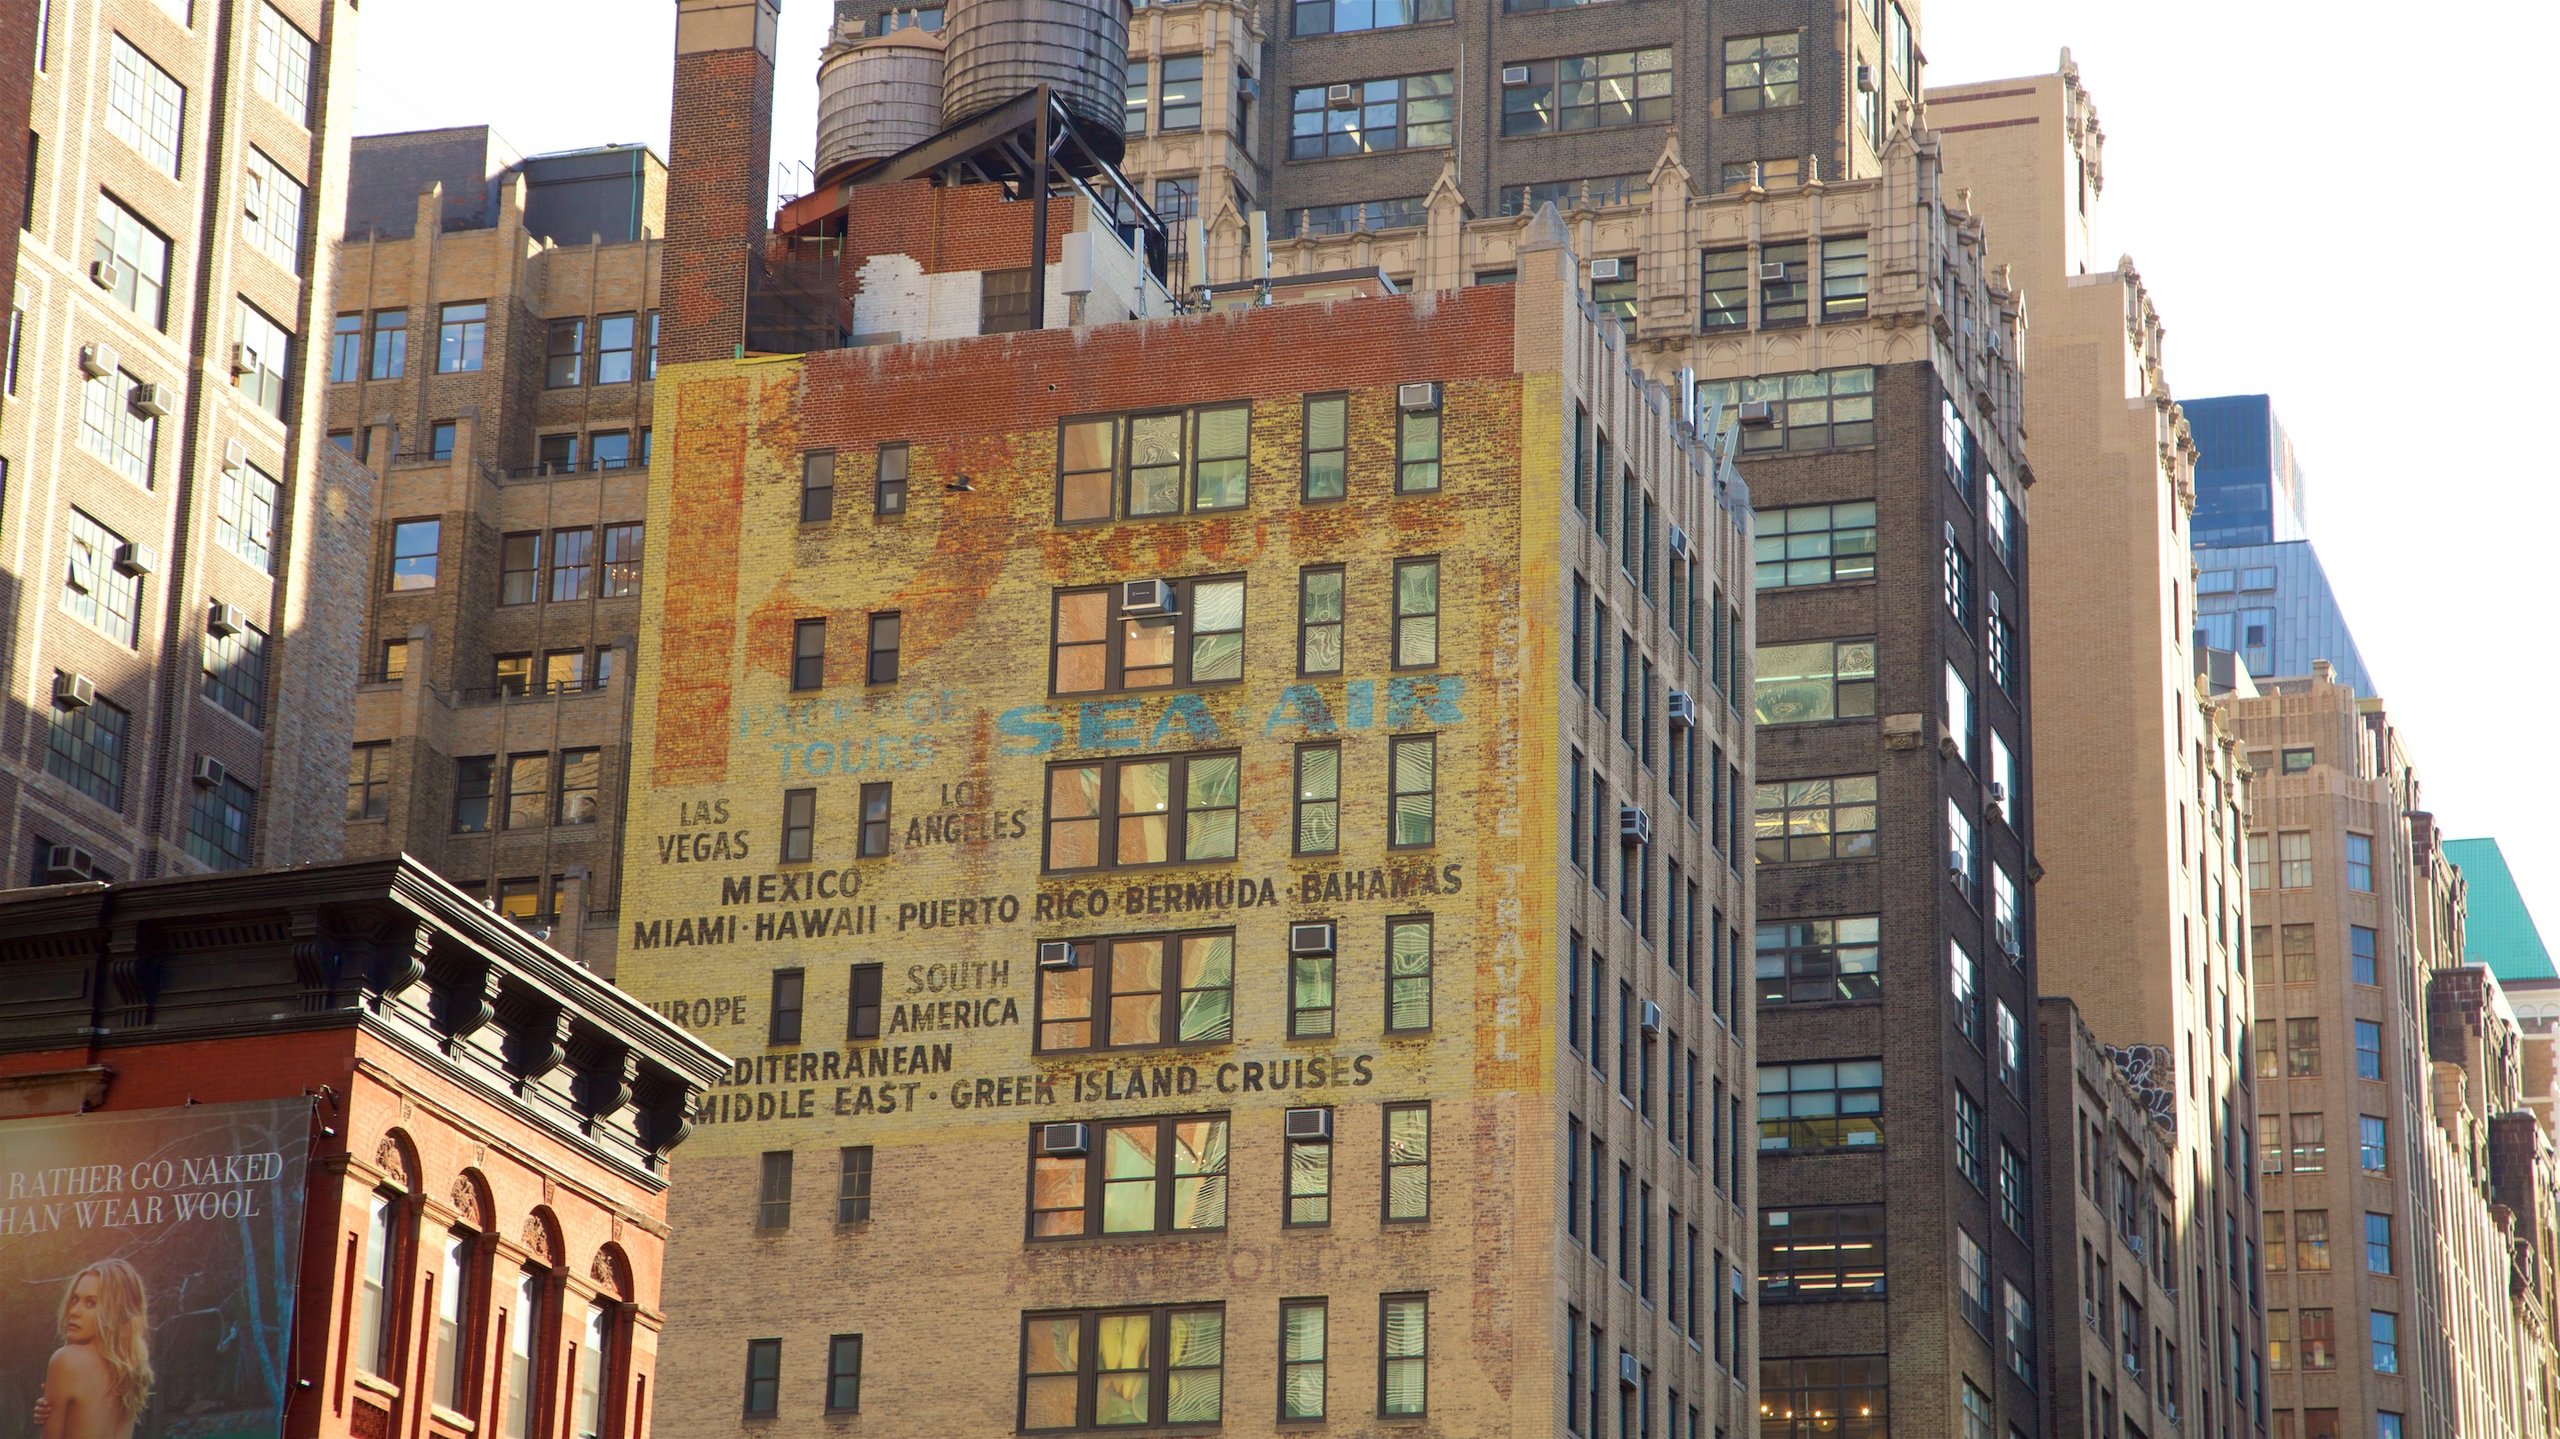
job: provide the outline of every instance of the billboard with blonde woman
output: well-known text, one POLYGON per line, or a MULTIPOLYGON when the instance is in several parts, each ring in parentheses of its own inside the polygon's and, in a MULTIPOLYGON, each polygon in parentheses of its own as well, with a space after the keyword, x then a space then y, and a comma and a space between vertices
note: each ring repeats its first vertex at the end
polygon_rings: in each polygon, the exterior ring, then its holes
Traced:
POLYGON ((287 1368, 314 1102, 300 1096, 287 1100, 0 1121, 0 1435, 48 1439, 277 1439, 293 1377, 287 1368))

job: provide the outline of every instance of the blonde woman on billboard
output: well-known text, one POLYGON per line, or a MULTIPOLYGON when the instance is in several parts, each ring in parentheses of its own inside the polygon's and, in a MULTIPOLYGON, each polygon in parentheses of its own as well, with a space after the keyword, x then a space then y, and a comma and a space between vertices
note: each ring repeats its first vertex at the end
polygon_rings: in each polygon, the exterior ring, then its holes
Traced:
POLYGON ((140 1274, 125 1260, 111 1258, 95 1262, 74 1275, 63 1296, 57 1316, 57 1331, 63 1342, 49 1360, 43 1394, 35 1412, 45 1439, 131 1439, 137 1418, 149 1399, 154 1381, 149 1358, 147 1299, 140 1274))

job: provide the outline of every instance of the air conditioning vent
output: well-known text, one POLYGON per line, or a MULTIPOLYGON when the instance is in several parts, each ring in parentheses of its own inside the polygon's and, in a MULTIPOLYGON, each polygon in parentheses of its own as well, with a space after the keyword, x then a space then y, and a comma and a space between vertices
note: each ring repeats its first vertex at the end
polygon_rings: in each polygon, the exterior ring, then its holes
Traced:
POLYGON ((238 607, 225 602, 215 601, 210 604, 207 627, 210 633, 219 636, 230 636, 238 633, 243 625, 243 615, 238 607))
POLYGON ((120 358, 117 352, 109 346, 93 342, 82 346, 79 356, 79 364, 83 374, 91 378, 102 378, 116 373, 120 365, 120 358))
POLYGON ((1868 64, 1860 64, 1855 67, 1855 87, 1858 92, 1864 94, 1876 93, 1879 87, 1874 67, 1868 64))
POLYGON ((56 672, 53 689, 53 702, 57 708, 70 709, 86 708, 95 702, 96 694, 94 682, 83 674, 56 672))
POLYGON ((1336 952, 1336 929, 1332 922, 1303 922, 1290 925, 1289 951, 1292 956, 1330 956, 1336 952))
POLYGON ((1331 1110, 1318 1108, 1296 1108, 1286 1111, 1284 1126, 1285 1139, 1292 1141, 1330 1142, 1333 1136, 1333 1115, 1331 1110))
POLYGON ((235 343, 231 349, 231 367, 235 375, 255 372, 259 367, 257 358, 251 347, 244 343, 235 343))
POLYGON ((1327 91, 1327 103, 1329 107, 1351 107, 1354 103, 1354 87, 1347 83, 1329 84, 1327 91))
POLYGON ((223 455, 222 468, 225 473, 237 477, 247 462, 247 450, 244 442, 234 439, 225 442, 223 455))
POLYGON ((1619 821, 1619 832, 1622 843, 1629 846, 1647 844, 1651 839, 1651 828, 1649 816, 1645 810, 1636 806, 1621 806, 1619 821))
POLYGON ((1077 959, 1074 945, 1067 941, 1044 941, 1039 944, 1038 957, 1038 967, 1044 971, 1071 970, 1077 967, 1077 959))
POLYGON ((1440 388, 1436 380, 1399 384, 1397 395, 1399 408, 1408 412, 1425 412, 1437 409, 1440 404, 1440 388))
POLYGON ((1671 690, 1668 695, 1667 712, 1669 721, 1674 727, 1687 728, 1694 727, 1697 719, 1697 707, 1694 697, 1688 692, 1681 690, 1671 690))
POLYGON ((1121 588, 1121 609, 1125 615, 1172 615, 1178 610, 1178 594, 1173 585, 1163 580, 1126 581, 1121 588))
POLYGON ((1621 279, 1623 264, 1622 260, 1617 258, 1598 258, 1591 261, 1590 269, 1591 277, 1594 281, 1621 279))
POLYGON ((1765 282, 1785 282, 1788 278, 1788 265, 1782 261, 1767 261, 1759 266, 1759 278, 1765 282))
POLYGON ((1661 1007, 1656 1001, 1643 1001, 1641 1009, 1641 1028, 1644 1035, 1650 1037, 1658 1037, 1661 1031, 1663 1018, 1661 1007))
POLYGON ((83 847, 69 844, 55 844, 44 847, 43 862, 45 878, 53 883, 75 883, 95 881, 98 877, 95 856, 83 847))
POLYGON ((1505 66, 1501 72, 1501 84, 1506 87, 1525 85, 1529 83, 1530 71, 1528 66, 1505 66))
POLYGON ((1767 400, 1744 400, 1737 407, 1737 422, 1745 426, 1757 427, 1773 425, 1776 417, 1772 405, 1767 400))
POLYGON ((157 553, 151 546, 140 542, 127 542, 117 547, 114 557, 116 570, 129 576, 145 576, 156 572, 160 563, 157 553))
POLYGON ((1687 559, 1692 553, 1690 537, 1684 528, 1675 523, 1670 526, 1668 534, 1671 555, 1687 559))
POLYGON ((1641 1371, 1636 1357, 1630 1352, 1622 1349, 1619 1358, 1620 1384, 1624 1387, 1637 1387, 1641 1382, 1641 1371))
POLYGON ((130 405, 135 412, 153 419, 166 419, 170 414, 175 397, 171 387, 153 383, 136 385, 130 394, 130 405))
POLYGON ((227 767, 219 760, 210 756, 198 756, 192 772, 193 784, 205 788, 220 788, 228 778, 227 767))
POLYGON ((89 277, 99 289, 112 291, 122 283, 121 267, 114 260, 96 260, 89 266, 89 277))
POLYGON ((1039 1152, 1043 1157, 1073 1157, 1086 1155, 1089 1151, 1088 1125, 1078 1122, 1044 1124, 1040 1129, 1039 1152))

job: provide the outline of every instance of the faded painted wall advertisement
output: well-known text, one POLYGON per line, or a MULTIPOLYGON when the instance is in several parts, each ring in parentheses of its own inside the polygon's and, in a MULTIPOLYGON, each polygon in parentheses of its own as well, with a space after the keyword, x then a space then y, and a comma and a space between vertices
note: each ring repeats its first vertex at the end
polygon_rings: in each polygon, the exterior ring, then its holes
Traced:
POLYGON ((272 1439, 280 1434, 290 1378, 286 1366, 296 1290, 313 1100, 285 1100, 0 1122, 0 1407, 0 1433, 58 1439, 272 1439))

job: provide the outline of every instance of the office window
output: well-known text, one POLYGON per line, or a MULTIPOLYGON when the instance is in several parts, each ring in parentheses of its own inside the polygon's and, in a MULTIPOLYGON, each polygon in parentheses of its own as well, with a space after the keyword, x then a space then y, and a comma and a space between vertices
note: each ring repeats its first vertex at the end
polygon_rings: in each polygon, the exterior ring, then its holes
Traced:
POLYGON ((1958 1171, 1978 1189, 1984 1187, 1983 1128, 1983 1112, 1978 1102, 1960 1086, 1955 1089, 1955 1161, 1958 1171))
POLYGON ((1981 1042, 1982 1000, 1976 961, 1960 941, 1950 939, 1949 944, 1950 968, 1950 988, 1956 1014, 1957 1027, 1967 1040, 1979 1046, 1981 1042))
POLYGON ((1121 585, 1054 592, 1051 680, 1054 693, 1073 694, 1230 682, 1242 679, 1245 618, 1245 581, 1240 577, 1172 581, 1173 602, 1166 610, 1126 608, 1132 598, 1121 585))
POLYGON ((1236 856, 1239 756, 1229 754, 1172 756, 1050 765, 1044 810, 1044 868, 1052 872, 1231 859, 1236 856))
POLYGON ((2372 1371, 2379 1374, 2395 1374, 2399 1372, 2397 1337, 2397 1315, 2390 1312, 2372 1310, 2369 1314, 2369 1327, 2372 1371))
POLYGON ((587 600, 593 596, 595 532, 588 528, 554 530, 552 534, 550 564, 550 599, 555 602, 587 600))
POLYGON ((1454 88, 1452 73, 1444 72, 1333 85, 1319 84, 1291 89, 1290 160, 1367 154, 1451 144, 1454 88))
POLYGON ((541 827, 550 812, 550 756, 546 754, 511 755, 507 768, 507 793, 503 827, 509 829, 541 827))
POLYGON ((582 383, 585 348, 586 321, 582 318, 552 320, 547 327, 545 380, 546 388, 576 387, 582 383))
POLYGON ((392 755, 389 741, 357 742, 351 748, 347 787, 345 818, 351 821, 387 818, 392 755))
POLYGON ((1885 1294, 1884 1249, 1884 1210, 1882 1205, 1852 1205, 1816 1208, 1762 1209, 1759 1216, 1760 1294, 1762 1299, 1875 1298, 1885 1294))
POLYGON ((1293 852, 1301 856, 1336 853, 1339 837, 1340 750, 1338 744, 1328 742, 1298 746, 1295 757, 1295 811, 1293 852))
POLYGON ((1588 287, 1594 306, 1601 314, 1615 318, 1625 325, 1632 325, 1635 320, 1638 294, 1638 261, 1636 256, 1606 257, 1614 267, 1614 274, 1604 276, 1594 272, 1588 287))
POLYGON ((252 838, 256 792, 236 778, 225 777, 217 786, 197 786, 190 801, 184 843, 187 852, 201 862, 219 871, 246 867, 252 860, 252 838))
POLYGON ((2314 747, 2286 747, 2280 751, 2280 773, 2288 775, 2309 772, 2315 761, 2316 752, 2314 747))
POLYGON ((594 748, 572 748, 559 753, 559 781, 555 820, 559 825, 586 825, 596 823, 601 782, 601 752, 594 748))
POLYGON ((1296 0, 1293 9, 1293 33, 1299 36, 1358 32, 1452 19, 1452 0, 1296 0))
POLYGON ((2007 1358, 2010 1369, 2021 1381, 2031 1387, 2035 1385, 2035 1334, 2031 1299, 2013 1283, 2005 1280, 2002 1285, 2006 1320, 2007 1358))
POLYGON ((636 316, 626 313, 600 316, 597 322, 597 349, 594 382, 598 385, 628 383, 632 380, 636 330, 636 316))
POLYGON ((1127 519, 1181 514, 1187 493, 1193 510, 1233 509, 1246 503, 1249 447, 1249 408, 1240 404, 1177 412, 1061 422, 1059 443, 1058 520, 1063 523, 1110 520, 1116 511, 1127 519))
POLYGON ((2304 1308, 2296 1313, 2297 1353, 2300 1366, 2305 1372, 2327 1372, 2335 1369, 2337 1356, 2334 1311, 2328 1308, 2304 1308))
POLYGON ((1427 1220, 1430 1213, 1430 1158, 1431 1116, 1428 1102, 1387 1105, 1384 1109, 1382 1216, 1387 1223, 1427 1220))
POLYGON ((2357 1078, 2379 1081, 2383 1078, 2381 1026, 2375 1021, 2355 1020, 2354 1035, 2357 1078))
POLYGON ((1702 307, 1700 328, 1707 331, 1744 328, 1749 324, 1749 307, 1753 271, 1748 247, 1702 251, 1702 307))
POLYGON ((1756 718, 1765 725, 1873 717, 1875 710, 1876 643, 1872 638, 1759 647, 1755 660, 1756 718))
POLYGON ((2389 1214, 2368 1212, 2365 1216, 2365 1255, 2367 1272, 2378 1275, 2391 1275, 2394 1271, 2392 1252, 2392 1218, 2389 1214))
POLYGON ((1196 131, 1201 127, 1204 56, 1195 55, 1167 56, 1159 61, 1159 88, 1157 108, 1158 131, 1196 131))
POLYGON ((1755 857, 1765 862, 1865 857, 1876 854, 1877 776, 1866 775, 1755 784, 1755 857))
POLYGON ((2023 1238, 2031 1233, 2030 1184, 2025 1157, 2004 1141, 2000 1146, 1998 1181, 2001 1214, 2004 1223, 2023 1238))
POLYGON ((860 790, 860 828, 858 838, 858 855, 862 857, 881 857, 891 852, 894 834, 890 814, 892 793, 890 781, 864 783, 860 790))
POLYGON ((2288 1122, 2291 1143, 2290 1161, 2292 1170, 2297 1173, 2316 1173, 2325 1171, 2324 1116, 2318 1113, 2289 1115, 2288 1122))
POLYGON ((1744 428, 1741 448, 1746 454, 1780 450, 1802 451, 1872 444, 1874 437, 1874 370, 1865 367, 1701 383, 1702 402, 1731 412, 1745 400, 1768 404, 1772 422, 1744 428))
POLYGON ((46 767, 49 774, 110 809, 121 810, 130 717, 125 710, 99 697, 86 706, 74 708, 54 707, 49 710, 46 767))
POLYGON ((580 467, 579 454, 580 436, 572 431, 539 436, 537 452, 538 473, 545 475, 575 473, 580 467))
POLYGON ((1868 310, 1869 276, 1869 238, 1863 234, 1825 236, 1820 243, 1821 281, 1821 318, 1826 322, 1863 316, 1868 310))
POLYGON ((234 362, 238 387, 255 405, 280 418, 285 414, 287 396, 285 381, 291 358, 291 338, 287 330, 242 298, 236 309, 238 357, 234 362))
POLYGON ((1045 1152, 1046 1124, 1030 1130, 1032 1173, 1030 1236, 1033 1240, 1107 1235, 1187 1233, 1223 1229, 1227 1220, 1228 1120, 1222 1117, 1160 1118, 1089 1125, 1086 1153, 1056 1156, 1045 1152))
POLYGON ((1380 1343, 1380 1367, 1378 1412, 1381 1417, 1421 1416, 1427 1412, 1427 1297, 1422 1295, 1389 1295, 1381 1298, 1380 1343))
POLYGON ((380 1377, 392 1372, 397 1305, 401 1302, 399 1279, 397 1200, 391 1195, 379 1192, 369 1195, 353 1326, 354 1360, 364 1372, 380 1377))
POLYGON ((1876 505, 1872 501, 1758 510, 1755 520, 1755 587, 1764 590, 1874 578, 1876 558, 1876 505))
POLYGON ((1758 277, 1760 320, 1764 326, 1797 326, 1805 323, 1811 308, 1812 290, 1806 241, 1781 244, 1765 244, 1761 247, 1758 277))
POLYGON ((227 635, 208 630, 203 647, 203 695, 232 715, 254 726, 262 726, 267 678, 266 635, 254 626, 243 624, 227 635))
MULTIPOLYGON (((1329 1124, 1324 1137, 1286 1137, 1286 1226, 1322 1226, 1330 1223, 1332 1149, 1329 1124)), ((1331 1113, 1318 1110, 1291 1110, 1291 1116, 1331 1113)))
POLYGON ((2280 927, 2283 982, 2287 984, 2310 984, 2316 980, 2316 950, 2314 925, 2309 924, 2288 924, 2280 927))
POLYGON ((1024 1317, 1019 1428, 1026 1432, 1217 1423, 1222 1416, 1223 1308, 1218 1306, 1035 1313, 1024 1317))
POLYGON ((1437 491, 1441 486, 1441 411, 1436 404, 1428 410, 1398 409, 1396 494, 1406 494, 1437 491))
POLYGON ((1945 524, 1942 557, 1942 601, 1960 630, 1970 634, 1973 628, 1972 610, 1973 578, 1971 558, 1962 547, 1953 522, 1945 524))
POLYGON ((245 460, 236 466, 226 465, 219 471, 214 529, 215 541, 263 573, 272 573, 272 549, 275 513, 281 489, 276 480, 245 460))
POLYGON ((824 522, 833 517, 835 452, 831 450, 817 450, 803 453, 800 507, 800 520, 804 523, 824 522))
MULTIPOLYGON (((333 320, 329 380, 333 383, 353 382, 362 375, 362 343, 364 316, 359 313, 337 315, 333 320)), ((339 440, 342 448, 353 450, 352 433, 341 432, 345 437, 339 440)))
POLYGON ((605 598, 627 597, 638 594, 643 556, 644 526, 640 523, 606 524, 603 529, 604 570, 601 596, 605 598))
POLYGON ((794 621, 790 686, 795 692, 822 688, 825 681, 826 619, 810 618, 794 621))
POLYGON ((2320 1074, 2320 1051, 2319 1022, 2317 1018, 2292 1018, 2284 1021, 2285 1037, 2286 1071, 2290 1077, 2311 1077, 2320 1074))
MULTIPOLYGON (((886 517, 906 513, 909 489, 909 446, 902 442, 881 445, 877 452, 875 466, 875 516, 886 517)), ((832 452, 828 456, 828 485, 832 485, 832 452)), ((811 516, 805 513, 807 505, 804 499, 804 518, 827 518, 826 514, 811 516)), ((831 510, 831 490, 826 500, 831 510)))
POLYGON ((438 373, 477 372, 484 368, 488 307, 486 302, 465 302, 442 305, 439 320, 438 373))
POLYGON ((1299 578, 1298 667, 1300 675, 1338 674, 1342 671, 1345 574, 1340 566, 1303 569, 1299 578))
POLYGON ((1037 1051, 1048 1052, 1136 1048, 1228 1041, 1233 1035, 1234 934, 1230 931, 1071 940, 1072 967, 1042 969, 1036 1001, 1037 1051))
POLYGON ((1302 501, 1317 502, 1342 499, 1347 492, 1347 395, 1310 396, 1304 401, 1302 453, 1302 501))
POLYGON ((1437 558, 1397 560, 1394 571, 1394 668, 1434 667, 1439 661, 1440 565, 1437 558))
POLYGON ((106 128, 167 176, 179 175, 186 95, 178 81, 118 34, 111 36, 106 128))
POLYGON ((1884 1439, 1888 1432, 1889 1356, 1877 1355, 1796 1359, 1763 1357, 1758 1364, 1763 1403, 1759 1439, 1884 1439))
MULTIPOLYGON (((1956 1236, 1960 1307, 1967 1321, 1985 1334, 1989 1332, 1992 1298, 1989 1260, 1986 1252, 1969 1231, 1959 1226, 1956 1236)), ((1880 1263, 1882 1250, 1880 1239, 1876 1251, 1880 1263)), ((1880 1272, 1877 1279, 1881 1286, 1882 1277, 1880 1272)))
POLYGON ((1146 131, 1151 98, 1150 81, 1150 62, 1145 59, 1132 57, 1126 62, 1123 79, 1123 132, 1128 135, 1143 135, 1146 131))
POLYGON ((1997 1018, 1997 1043, 1996 1062, 1999 1081, 2014 1093, 2021 1092, 2023 1083, 2024 1051, 2022 1025, 2016 1013, 2003 998, 1995 1002, 1997 1018))
POLYGON ((82 447, 139 486, 153 487, 159 421, 136 410, 132 404, 139 382, 132 374, 116 369, 107 374, 86 380, 81 388, 80 440, 82 447))
POLYGON ((1725 114, 1733 115, 1794 106, 1800 103, 1801 32, 1727 38, 1724 42, 1723 83, 1725 114))
POLYGON ((1985 593, 1984 645, 1987 665, 1994 683, 2002 692, 2015 698, 2019 692, 2015 634, 1998 591, 1989 591, 1985 593))
POLYGON ((308 123, 311 101, 311 73, 314 51, 313 42, 270 4, 261 4, 252 52, 252 87, 299 124, 308 123))
POLYGON ((2382 1117, 2364 1115, 2359 1117, 2359 1166, 2365 1173, 2380 1174, 2388 1172, 2387 1151, 2387 1120, 2382 1117))
POLYGON ((1825 1061, 1805 1063, 1761 1065, 1758 1080, 1759 1150, 1766 1152, 1881 1144, 1881 1061, 1825 1061))
MULTIPOLYGON (((165 299, 169 265, 169 243, 165 236, 103 190, 99 195, 92 253, 92 277, 113 300, 155 328, 166 328, 165 299)), ((134 382, 127 378, 118 394, 129 392, 134 382)))
POLYGON ((537 531, 508 534, 502 537, 499 604, 503 606, 531 604, 540 598, 540 557, 543 535, 537 531))
POLYGON ((788 790, 784 793, 779 858, 785 863, 807 862, 813 854, 816 804, 816 790, 803 788, 788 790))
POLYGON ((2347 881, 2350 890, 2365 893, 2373 893, 2373 841, 2371 836, 2350 833, 2345 836, 2347 881))
POLYGON ((781 1341, 777 1339, 760 1339, 749 1341, 742 1407, 744 1414, 751 1418, 771 1417, 777 1412, 781 1341))
POLYGON ((125 540, 75 508, 69 512, 65 585, 61 601, 62 609, 130 648, 138 643, 138 615, 142 583, 141 575, 126 573, 116 562, 125 540))
POLYGON ((494 756, 457 758, 452 830, 456 833, 483 833, 489 830, 491 822, 491 805, 494 789, 494 756))
POLYGON ((2360 985, 2372 986, 2378 983, 2376 968, 2378 935, 2376 930, 2362 926, 2350 926, 2350 940, 2351 974, 2353 982, 2360 985))
POLYGON ((828 1352, 825 1409, 830 1414, 855 1413, 859 1411, 862 1346, 862 1336, 857 1334, 830 1335, 828 1352))
POLYGON ((1327 1303, 1320 1298, 1281 1301, 1280 1416, 1283 1421, 1324 1419, 1326 1412, 1326 1383, 1327 1303))
POLYGON ((1436 738, 1429 736, 1398 736, 1390 740, 1389 764, 1391 780, 1389 845, 1393 848, 1428 846, 1435 841, 1436 738))
POLYGON ((1539 61, 1512 68, 1526 70, 1526 80, 1502 87, 1501 132, 1505 137, 1543 134, 1664 121, 1672 118, 1672 50, 1661 47, 1539 61))
POLYGON ((2287 831, 2278 833, 2279 886, 2285 889, 2309 888, 2313 881, 2310 833, 2298 831, 2287 831))
MULTIPOLYGON (((302 220, 306 197, 305 187, 265 154, 253 147, 246 160, 242 201, 245 235, 253 246, 289 272, 299 272, 302 220)), ((348 327, 345 378, 353 379, 356 345, 353 326, 348 327)), ((360 320, 358 316, 341 316, 341 323, 360 320)))
POLYGON ((893 683, 898 677, 901 630, 901 615, 897 611, 871 614, 868 619, 868 639, 866 673, 866 683, 874 685, 893 683))
POLYGON ((1387 959, 1387 1001, 1386 1030, 1390 1033, 1415 1032, 1430 1029, 1433 1019, 1433 981, 1434 949, 1432 920, 1427 916, 1389 920, 1386 931, 1387 959))
POLYGON ((370 359, 367 377, 374 380, 402 378, 405 374, 405 365, 408 317, 406 310, 381 310, 373 313, 370 359))

